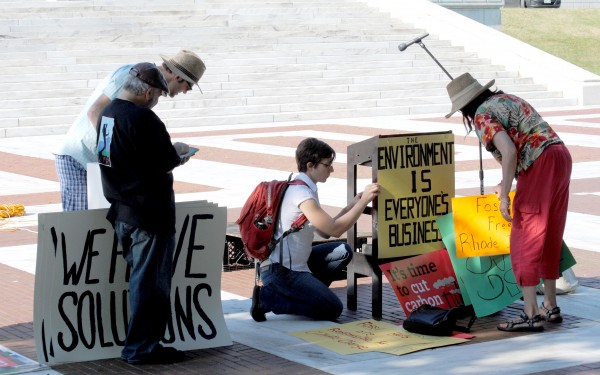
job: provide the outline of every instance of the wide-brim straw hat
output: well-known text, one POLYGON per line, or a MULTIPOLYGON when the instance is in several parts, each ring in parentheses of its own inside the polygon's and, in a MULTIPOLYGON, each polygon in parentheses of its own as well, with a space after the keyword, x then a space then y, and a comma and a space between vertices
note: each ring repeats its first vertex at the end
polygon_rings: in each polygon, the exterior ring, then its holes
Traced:
POLYGON ((182 78, 191 83, 194 82, 202 92, 198 83, 207 68, 204 63, 194 52, 187 50, 181 50, 175 55, 171 57, 164 55, 160 55, 164 62, 171 71, 182 78))
POLYGON ((493 79, 485 85, 483 86, 468 73, 465 73, 460 76, 452 80, 447 86, 447 91, 452 104, 451 112, 444 117, 448 118, 464 107, 486 90, 490 88, 496 81, 493 79))

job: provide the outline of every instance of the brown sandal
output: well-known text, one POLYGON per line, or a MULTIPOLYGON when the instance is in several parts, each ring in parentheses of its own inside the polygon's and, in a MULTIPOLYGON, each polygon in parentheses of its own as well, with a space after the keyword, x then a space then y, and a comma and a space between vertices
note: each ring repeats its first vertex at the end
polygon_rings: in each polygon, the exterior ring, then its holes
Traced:
POLYGON ((559 307, 557 306, 551 309, 546 308, 543 302, 541 303, 540 309, 543 319, 548 322, 553 323, 560 323, 564 320, 563 319, 561 315, 561 311, 559 307))
POLYGON ((539 332, 544 330, 543 321, 542 317, 540 315, 536 315, 530 319, 525 313, 522 313, 520 318, 510 321, 504 322, 505 326, 499 325, 497 327, 498 330, 510 332, 539 332))

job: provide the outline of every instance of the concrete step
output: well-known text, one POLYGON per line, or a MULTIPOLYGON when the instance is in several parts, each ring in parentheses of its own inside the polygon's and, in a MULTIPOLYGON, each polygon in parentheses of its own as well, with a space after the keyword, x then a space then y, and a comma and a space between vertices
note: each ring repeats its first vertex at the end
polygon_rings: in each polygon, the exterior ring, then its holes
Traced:
MULTIPOLYGON (((267 51, 222 53, 216 52, 202 54, 203 59, 208 63, 213 63, 206 72, 210 74, 224 69, 228 71, 236 67, 250 67, 260 71, 275 66, 277 71, 290 70, 299 70, 294 65, 303 65, 323 63, 338 66, 372 67, 380 62, 385 67, 395 67, 426 66, 439 68, 429 57, 424 54, 403 55, 396 52, 390 53, 364 53, 349 55, 344 54, 334 55, 335 54, 310 55, 304 52, 301 56, 295 51, 272 51, 267 51)), ((51 51, 42 53, 28 52, 9 53, 0 51, 0 67, 5 68, 0 71, 0 75, 7 74, 4 69, 13 68, 23 69, 25 65, 30 73, 46 72, 44 68, 53 70, 56 65, 68 67, 62 71, 93 71, 96 66, 97 71, 107 73, 113 70, 115 66, 120 66, 127 62, 146 61, 161 61, 158 54, 168 54, 176 52, 162 49, 132 50, 127 57, 116 55, 94 56, 68 56, 51 51)), ((465 53, 458 50, 447 48, 439 48, 435 51, 445 66, 489 64, 489 60, 479 58, 475 53, 465 53)))
MULTIPOLYGON (((450 107, 445 88, 449 79, 424 50, 415 46, 403 52, 398 51, 398 44, 426 32, 409 26, 411 20, 393 19, 357 0, 246 0, 160 0, 148 1, 95 0, 41 1, 0 0, 0 89, 12 95, 0 103, 0 137, 64 133, 78 114, 90 94, 104 76, 122 64, 143 61, 161 62, 159 54, 171 54, 183 47, 197 51, 206 62, 208 69, 201 82, 204 95, 194 91, 174 99, 162 98, 156 110, 169 127, 197 126, 281 121, 333 119, 337 118, 445 113, 450 107)), ((575 105, 574 100, 531 80, 451 43, 431 35, 426 44, 452 76, 468 71, 481 81, 495 79, 499 88, 520 95, 537 106, 575 105)))
MULTIPOLYGON (((293 86, 276 88, 276 82, 267 85, 264 90, 256 92, 253 88, 224 90, 213 90, 205 89, 205 94, 193 93, 177 99, 163 99, 156 108, 178 110, 193 108, 197 111, 207 113, 206 108, 220 108, 224 111, 228 111, 230 107, 238 107, 253 106, 262 106, 265 111, 280 111, 276 108, 263 107, 272 104, 277 104, 282 106, 318 102, 325 106, 331 101, 349 100, 348 101, 381 99, 396 100, 418 99, 438 96, 447 101, 445 86, 446 82, 439 79, 428 81, 416 79, 408 82, 393 82, 389 80, 358 84, 322 85, 308 85, 305 81, 291 80, 292 84, 302 85, 300 90, 293 86)), ((55 98, 42 97, 23 99, 8 99, 0 103, 0 117, 10 118, 22 116, 31 117, 58 114, 62 113, 76 115, 87 99, 87 95, 66 97, 68 91, 55 98)), ((497 85, 507 91, 518 93, 526 99, 562 97, 562 93, 546 91, 543 85, 526 84, 526 79, 497 76, 497 85)), ((26 96, 17 91, 17 97, 26 96)), ((337 108, 334 103, 331 108, 337 108)), ((236 112, 232 108, 230 113, 236 112)))
MULTIPOLYGON (((204 93, 202 96, 195 96, 200 94, 192 91, 186 97, 193 96, 199 100, 203 100, 228 96, 227 91, 241 90, 241 94, 253 96, 287 95, 298 93, 300 89, 306 92, 329 92, 333 86, 340 86, 345 88, 348 92, 402 90, 429 87, 445 87, 449 79, 442 73, 433 71, 418 74, 358 76, 334 74, 318 72, 312 74, 312 76, 289 73, 280 73, 256 76, 257 80, 249 81, 229 79, 227 75, 213 75, 210 82, 201 82, 204 93)), ((43 77, 32 78, 23 80, 34 84, 37 90, 46 92, 52 90, 59 82, 63 90, 82 89, 93 90, 96 82, 83 79, 73 79, 69 76, 60 75, 66 79, 62 81, 43 81, 43 77)), ((494 78, 498 86, 532 83, 525 78, 518 78, 514 72, 483 71, 474 70, 473 74, 478 78, 488 80, 494 78)), ((8 83, 0 83, 0 90, 20 92, 23 88, 22 82, 16 81, 8 83)), ((241 78, 247 77, 241 74, 241 78)))
MULTIPOLYGON (((354 69, 351 65, 343 66, 336 68, 327 64, 311 66, 307 64, 296 64, 291 68, 279 68, 283 65, 277 65, 271 68, 257 69, 253 71, 247 68, 239 71, 235 68, 225 69, 217 69, 216 72, 211 72, 203 82, 227 81, 234 82, 278 80, 282 82, 286 80, 303 78, 307 79, 340 77, 349 76, 366 78, 376 76, 394 79, 406 80, 406 76, 415 76, 419 78, 423 75, 442 71, 430 64, 425 64, 418 66, 409 66, 412 64, 404 64, 405 66, 394 66, 390 61, 386 66, 372 65, 368 69, 364 63, 362 69, 354 69)), ((99 70, 89 69, 75 70, 67 66, 55 65, 56 66, 39 67, 33 68, 24 74, 23 69, 16 69, 6 69, 10 74, 5 72, 1 75, 3 83, 53 81, 86 80, 93 80, 100 79, 109 72, 115 65, 105 66, 99 70)), ((500 76, 507 73, 500 72, 501 67, 472 61, 472 65, 466 66, 450 65, 446 68, 450 72, 472 71, 477 76, 482 71, 481 77, 494 76, 500 76), (482 72, 491 73, 486 75, 482 72)))
MULTIPOLYGON (((447 96, 443 94, 436 96, 392 98, 378 98, 375 94, 369 98, 361 97, 353 99, 345 98, 337 101, 333 100, 295 103, 271 103, 218 106, 207 106, 203 107, 167 109, 157 108, 156 112, 168 126, 199 126, 204 123, 203 118, 222 118, 255 117, 259 118, 263 115, 271 116, 276 121, 308 120, 350 117, 346 114, 360 110, 371 114, 355 115, 359 117, 369 116, 376 112, 383 116, 391 115, 437 113, 449 110, 447 96)), ((69 116, 60 111, 42 108, 36 116, 28 117, 23 115, 11 117, 5 114, 8 110, 0 110, 0 116, 9 120, 4 128, 13 128, 13 132, 20 128, 33 127, 41 125, 56 125, 60 126, 71 123, 76 117, 76 111, 69 116)), ((562 106, 569 106, 578 104, 574 99, 541 95, 537 97, 533 95, 521 95, 537 107, 562 106)))
MULTIPOLYGON (((243 124, 300 121, 369 117, 434 114, 449 112, 449 106, 446 100, 444 104, 432 103, 424 103, 417 105, 397 107, 395 106, 385 107, 351 108, 311 111, 272 113, 256 113, 235 115, 215 116, 205 115, 198 117, 175 118, 165 119, 166 125, 171 128, 180 127, 194 127, 243 124)), ((12 127, 0 128, 0 137, 20 137, 38 135, 65 134, 70 125, 65 125, 73 121, 75 117, 63 116, 51 116, 46 118, 20 119, 21 125, 12 127)), ((565 107, 578 105, 575 99, 564 98, 562 99, 530 100, 531 104, 538 108, 551 107, 565 107)))
MULTIPOLYGON (((331 101, 384 99, 398 99, 405 100, 413 98, 446 97, 446 90, 444 85, 434 81, 430 86, 418 81, 416 85, 404 86, 397 85, 395 90, 389 85, 384 91, 380 86, 362 85, 362 91, 355 85, 352 90, 346 85, 320 87, 307 87, 301 91, 292 88, 286 89, 269 89, 255 94, 249 90, 242 92, 235 90, 208 91, 203 95, 191 95, 173 100, 169 99, 162 100, 156 108, 177 110, 194 108, 201 112, 205 108, 218 108, 249 105, 254 106, 276 104, 290 104, 311 103, 315 102, 324 103, 331 101)), ((85 95, 77 95, 65 96, 66 92, 55 98, 44 97, 33 99, 12 98, 0 102, 0 117, 39 116, 59 111, 66 114, 76 114, 84 104, 91 90, 85 95)), ((508 92, 517 93, 527 99, 552 98, 561 98, 563 93, 547 91, 543 85, 527 84, 519 84, 515 83, 502 85, 502 89, 508 92)), ((16 92, 18 97, 23 97, 22 92, 16 92)))

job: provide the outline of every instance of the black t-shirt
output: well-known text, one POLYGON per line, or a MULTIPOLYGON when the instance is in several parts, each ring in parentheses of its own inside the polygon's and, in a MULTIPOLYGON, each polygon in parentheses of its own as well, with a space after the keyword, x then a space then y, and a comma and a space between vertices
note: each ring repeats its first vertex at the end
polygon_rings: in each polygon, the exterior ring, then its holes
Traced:
POLYGON ((172 144, 170 136, 164 124, 153 111, 122 99, 114 99, 101 114, 98 126, 98 159, 101 164, 101 175, 104 195, 111 205, 106 218, 111 222, 121 221, 155 234, 175 234, 175 206, 172 170, 180 164, 180 157, 172 144))

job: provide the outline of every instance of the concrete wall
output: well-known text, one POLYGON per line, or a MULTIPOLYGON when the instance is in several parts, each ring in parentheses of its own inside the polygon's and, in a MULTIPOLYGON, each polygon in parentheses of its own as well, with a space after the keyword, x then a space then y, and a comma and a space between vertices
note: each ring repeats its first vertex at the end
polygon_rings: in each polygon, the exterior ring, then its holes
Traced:
MULTIPOLYGON (((600 0, 561 0, 561 8, 568 9, 577 9, 596 8, 600 8, 600 0)), ((522 0, 504 0, 504 7, 521 7, 522 0)))
MULTIPOLYGON (((428 0, 471 19, 498 30, 501 30, 501 13, 500 8, 505 6, 514 7, 520 7, 522 0, 428 0)), ((561 8, 570 9, 600 8, 600 0, 562 0, 561 8)))
POLYGON ((500 8, 504 6, 504 0, 429 0, 432 2, 440 5, 444 7, 483 24, 494 28, 500 30, 501 26, 501 17, 500 8))

